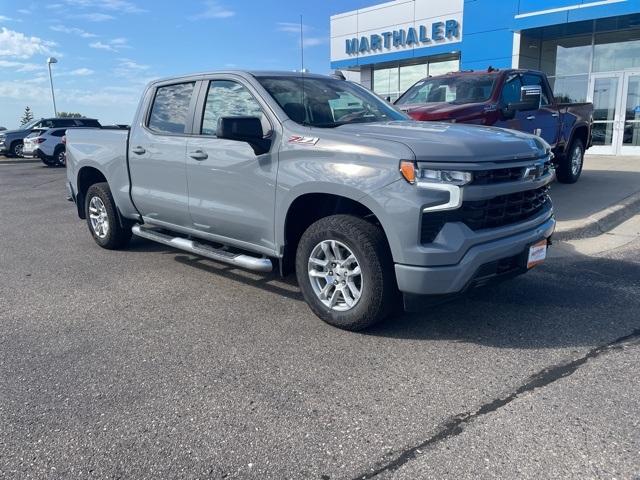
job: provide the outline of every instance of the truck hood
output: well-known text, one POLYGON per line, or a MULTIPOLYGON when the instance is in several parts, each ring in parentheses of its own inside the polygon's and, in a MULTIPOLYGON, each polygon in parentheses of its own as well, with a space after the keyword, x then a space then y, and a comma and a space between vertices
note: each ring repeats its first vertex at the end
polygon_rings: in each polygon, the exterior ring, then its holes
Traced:
POLYGON ((550 148, 546 142, 537 136, 516 131, 493 127, 435 122, 400 121, 390 122, 350 124, 337 127, 336 131, 364 139, 368 137, 402 143, 413 151, 417 160, 435 162, 488 162, 506 160, 538 158, 544 155, 550 148))
POLYGON ((446 102, 434 102, 436 103, 406 104, 395 106, 416 120, 429 121, 456 119, 476 114, 482 110, 485 104, 480 103, 462 104, 458 104, 446 102))

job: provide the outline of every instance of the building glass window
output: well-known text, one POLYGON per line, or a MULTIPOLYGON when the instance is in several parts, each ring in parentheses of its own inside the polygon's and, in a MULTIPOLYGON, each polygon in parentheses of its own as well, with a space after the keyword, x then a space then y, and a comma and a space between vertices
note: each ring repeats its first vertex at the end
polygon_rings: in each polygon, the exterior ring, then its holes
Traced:
POLYGON ((548 77, 549 82, 554 93, 556 100, 561 103, 578 103, 587 101, 589 78, 588 74, 583 75, 548 77))
POLYGON ((422 64, 418 65, 400 66, 400 93, 405 91, 420 80, 425 79, 428 75, 428 64, 422 64))
POLYGON ((585 35, 583 36, 559 38, 541 41, 541 47, 540 68, 548 75, 571 75, 589 73, 590 69, 592 44, 592 35, 585 35))
POLYGON ((435 62, 430 62, 428 66, 428 75, 433 76, 445 74, 450 72, 454 72, 459 70, 459 58, 454 60, 443 61, 435 62))
POLYGON ((635 30, 625 30, 596 34, 595 39, 593 65, 593 72, 601 72, 622 70, 632 68, 640 68, 640 29, 635 30))
POLYGON ((399 96, 420 80, 430 76, 435 76, 459 70, 459 59, 427 62, 416 65, 406 65, 375 69, 373 73, 373 91, 380 96, 384 98, 388 97, 394 102, 399 96))
POLYGON ((399 71, 398 67, 392 67, 390 68, 380 69, 374 71, 373 80, 373 88, 375 93, 385 98, 390 97, 393 102, 399 95, 399 71))

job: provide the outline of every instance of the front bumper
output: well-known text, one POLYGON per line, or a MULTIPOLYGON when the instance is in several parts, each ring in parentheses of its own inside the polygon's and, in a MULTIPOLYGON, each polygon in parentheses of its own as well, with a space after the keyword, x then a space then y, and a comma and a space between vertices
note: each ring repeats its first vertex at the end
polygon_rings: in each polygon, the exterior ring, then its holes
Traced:
MULTIPOLYGON (((532 229, 513 235, 475 245, 469 249, 459 262, 453 265, 431 266, 420 266, 396 264, 395 271, 399 290, 407 294, 426 295, 443 295, 461 292, 476 280, 482 277, 483 270, 488 272, 487 267, 499 261, 517 258, 525 252, 529 246, 542 239, 551 237, 555 229, 556 222, 554 218, 550 217, 543 223, 532 229)), ((519 264, 513 269, 522 271, 513 273, 525 273, 526 263, 523 269, 519 264)))

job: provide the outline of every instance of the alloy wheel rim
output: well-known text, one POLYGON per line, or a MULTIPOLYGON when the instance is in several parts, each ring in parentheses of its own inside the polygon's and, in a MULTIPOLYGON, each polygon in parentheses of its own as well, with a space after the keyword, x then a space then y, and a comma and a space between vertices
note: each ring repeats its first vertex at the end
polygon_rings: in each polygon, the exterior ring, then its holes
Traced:
POLYGON ((18 155, 19 157, 23 156, 23 145, 21 144, 18 145, 17 144, 14 150, 17 157, 18 155))
POLYGON ((59 164, 64 165, 65 163, 65 153, 63 152, 59 152, 58 156, 58 160, 57 158, 59 164))
POLYGON ((347 311, 355 307, 362 295, 364 285, 360 265, 354 253, 344 243, 334 240, 324 240, 317 244, 312 251, 308 261, 308 276, 314 292, 318 298, 326 307, 336 311, 347 311))
POLYGON ((571 163, 572 171, 573 175, 577 175, 579 173, 582 163, 582 151, 580 147, 575 147, 572 153, 571 163))
POLYGON ((108 217, 105 205, 100 198, 96 196, 91 198, 89 205, 89 215, 92 228, 93 231, 98 238, 103 239, 106 237, 109 231, 109 226, 108 217))

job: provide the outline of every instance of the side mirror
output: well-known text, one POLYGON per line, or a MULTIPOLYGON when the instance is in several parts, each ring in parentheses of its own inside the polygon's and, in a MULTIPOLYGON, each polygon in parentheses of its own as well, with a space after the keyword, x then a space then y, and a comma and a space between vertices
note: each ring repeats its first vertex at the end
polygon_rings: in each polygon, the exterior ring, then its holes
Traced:
POLYGON ((521 87, 520 101, 516 102, 512 102, 508 103, 506 110, 511 112, 536 110, 540 108, 542 93, 541 87, 537 85, 530 85, 521 87))
POLYGON ((256 155, 260 155, 269 151, 271 144, 271 139, 265 137, 260 118, 248 116, 238 116, 236 117, 221 117, 218 121, 216 136, 219 138, 245 142, 251 145, 256 155))
POLYGON ((389 103, 393 103, 391 101, 391 96, 386 96, 385 100, 389 103))

